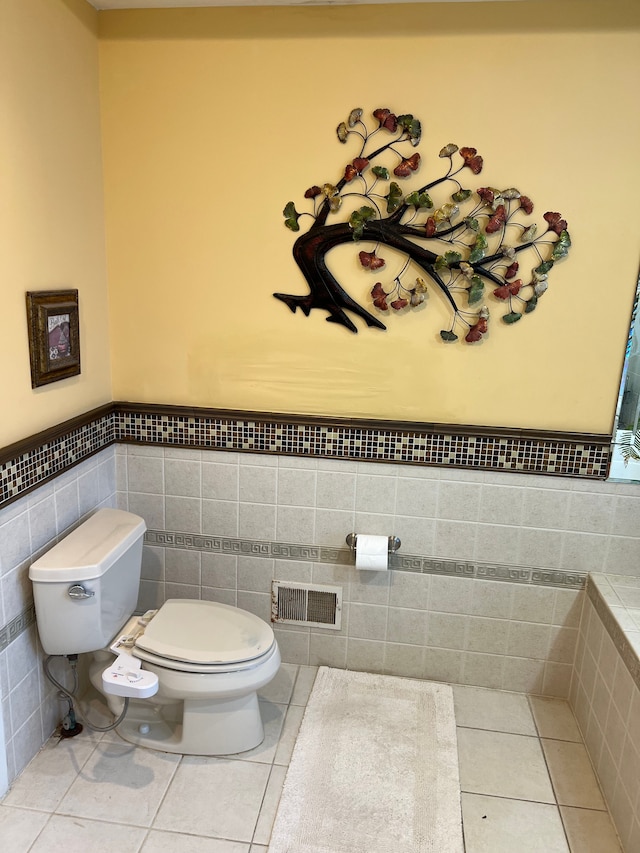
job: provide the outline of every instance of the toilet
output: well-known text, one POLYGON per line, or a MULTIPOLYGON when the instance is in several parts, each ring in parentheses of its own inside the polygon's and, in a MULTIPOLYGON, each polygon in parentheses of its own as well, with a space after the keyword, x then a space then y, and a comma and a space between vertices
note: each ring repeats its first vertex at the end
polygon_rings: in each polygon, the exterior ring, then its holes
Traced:
POLYGON ((190 755, 225 755, 248 751, 261 743, 265 735, 256 692, 274 679, 280 665, 280 654, 271 626, 250 612, 216 602, 170 598, 157 610, 134 616, 139 590, 145 521, 126 511, 104 508, 94 514, 31 565, 29 573, 33 586, 38 631, 45 654, 70 656, 85 652, 94 653, 89 676, 95 687, 106 696, 111 711, 119 717, 126 698, 130 699, 126 715, 116 730, 125 741, 153 749, 190 755))

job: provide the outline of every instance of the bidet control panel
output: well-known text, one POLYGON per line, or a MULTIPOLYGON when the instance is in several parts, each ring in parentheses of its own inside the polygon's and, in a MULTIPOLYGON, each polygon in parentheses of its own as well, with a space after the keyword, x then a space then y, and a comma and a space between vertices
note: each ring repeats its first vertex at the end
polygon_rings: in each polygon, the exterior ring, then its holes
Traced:
POLYGON ((112 665, 102 672, 102 682, 105 693, 124 697, 137 698, 147 698, 155 694, 158 689, 158 678, 156 674, 146 670, 141 669, 141 661, 123 651, 112 665))

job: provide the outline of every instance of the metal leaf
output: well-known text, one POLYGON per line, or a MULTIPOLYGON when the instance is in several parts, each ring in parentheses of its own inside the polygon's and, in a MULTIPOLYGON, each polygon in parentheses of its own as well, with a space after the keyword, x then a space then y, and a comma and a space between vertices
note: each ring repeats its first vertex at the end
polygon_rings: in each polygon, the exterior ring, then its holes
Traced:
POLYGON ((460 189, 451 196, 452 200, 457 203, 462 202, 469 198, 472 194, 472 190, 468 189, 460 189))
POLYGON ((328 200, 330 209, 333 212, 337 212, 342 204, 342 198, 339 194, 339 191, 337 187, 329 183, 325 183, 322 188, 322 192, 328 200))
POLYGON ((478 233, 476 237, 469 256, 468 261, 470 264, 477 263, 483 259, 485 255, 485 251, 488 245, 487 237, 482 233, 478 233))
POLYGON ((482 316, 482 312, 481 310, 477 323, 471 326, 468 333, 465 337, 465 341, 469 343, 474 343, 480 341, 483 334, 488 330, 487 318, 482 316))
POLYGON ((405 201, 407 204, 412 205, 418 208, 433 209, 433 202, 428 193, 415 191, 406 196, 405 201))
POLYGON ((479 155, 477 153, 476 149, 471 147, 464 147, 459 150, 460 155, 464 161, 464 165, 470 169, 476 175, 482 171, 483 163, 483 158, 479 155))
POLYGON ((547 260, 549 261, 542 262, 539 266, 535 268, 534 272, 541 276, 547 274, 552 268, 554 264, 553 260, 547 260))
POLYGON ((460 261, 462 257, 460 253, 453 251, 447 251, 444 255, 440 255, 436 258, 435 265, 436 269, 444 269, 449 268, 460 261))
POLYGON ((474 270, 472 266, 468 262, 462 261, 459 266, 460 271, 464 277, 470 280, 474 277, 474 270))
POLYGON ((484 284, 481 278, 477 275, 472 278, 472 282, 468 290, 468 304, 473 305, 481 301, 484 294, 484 284))
POLYGON ((495 212, 487 221, 485 228, 486 233, 491 234, 495 233, 502 229, 506 221, 506 209, 503 204, 499 204, 496 208, 495 212))
POLYGON ((551 256, 552 260, 558 260, 568 255, 569 248, 571 247, 571 239, 568 231, 565 229, 560 232, 558 241, 555 244, 551 256))
POLYGON ((459 213, 459 209, 457 205, 449 203, 446 203, 434 212, 434 219, 438 222, 449 221, 456 217, 459 213))
POLYGON ((549 229, 559 235, 560 235, 562 231, 567 229, 567 222, 562 218, 560 213, 547 211, 542 217, 547 221, 549 229))
POLYGON ((382 258, 376 255, 376 252, 369 252, 361 251, 359 254, 359 259, 362 266, 373 271, 381 268, 385 266, 385 260, 382 258))
POLYGON ((374 166, 371 171, 376 177, 385 180, 389 180, 390 174, 387 168, 383 166, 374 166))
POLYGON ((388 310, 388 305, 386 301, 387 294, 382 287, 381 283, 377 282, 371 290, 371 295, 373 298, 373 302, 374 306, 381 310, 388 310))
POLYGON ((402 201, 403 195, 402 191, 397 183, 392 181, 389 186, 389 192, 386 197, 387 201, 387 213, 393 213, 400 205, 402 201))
POLYGON ((348 119, 348 123, 349 127, 353 128, 360 120, 362 116, 363 112, 363 108, 356 108, 351 111, 348 119))
POLYGON ((451 157, 454 153, 458 151, 458 146, 453 143, 449 143, 442 148, 439 153, 439 158, 451 157))
POLYGON ((533 211, 534 207, 533 203, 529 197, 522 195, 520 198, 520 207, 524 210, 526 214, 530 215, 533 211))
POLYGON ((554 261, 565 257, 568 255, 569 247, 567 244, 558 241, 554 246, 551 256, 554 261))
POLYGON ((399 124, 407 134, 413 147, 415 147, 419 144, 421 136, 421 124, 419 120, 414 118, 413 115, 407 114, 397 117, 398 126, 399 124))
POLYGON ((349 225, 353 230, 353 239, 356 242, 362 238, 364 228, 367 221, 375 217, 376 213, 374 209, 367 206, 363 206, 358 211, 353 211, 349 219, 349 225))
POLYGON ((283 215, 285 218, 285 226, 296 233, 300 228, 298 221, 300 215, 296 210, 294 201, 288 202, 283 211, 283 215))
POLYGON ((522 318, 522 314, 517 312, 511 312, 503 316, 503 321, 507 324, 512 324, 518 321, 522 318))
POLYGON ((441 330, 440 333, 441 339, 446 342, 453 342, 458 340, 458 336, 452 331, 446 330, 441 330))
POLYGON ((380 127, 385 129, 391 133, 396 133, 398 122, 396 115, 386 108, 378 108, 373 112, 373 116, 379 121, 380 127))

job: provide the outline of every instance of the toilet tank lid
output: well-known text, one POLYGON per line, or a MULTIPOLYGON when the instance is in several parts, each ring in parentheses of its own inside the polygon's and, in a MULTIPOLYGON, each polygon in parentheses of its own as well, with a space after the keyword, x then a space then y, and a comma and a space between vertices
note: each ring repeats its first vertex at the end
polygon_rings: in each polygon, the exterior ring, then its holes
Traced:
POLYGON ((48 583, 87 580, 99 577, 106 572, 121 555, 138 539, 144 535, 146 524, 141 517, 125 511, 103 507, 34 562, 30 567, 29 576, 32 581, 48 583))

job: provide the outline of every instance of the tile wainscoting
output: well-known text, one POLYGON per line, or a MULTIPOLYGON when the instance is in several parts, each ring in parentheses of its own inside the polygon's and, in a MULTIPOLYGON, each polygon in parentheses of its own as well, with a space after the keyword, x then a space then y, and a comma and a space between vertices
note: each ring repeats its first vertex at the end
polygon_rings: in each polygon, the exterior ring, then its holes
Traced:
MULTIPOLYGON (((100 506, 114 506, 116 478, 115 448, 111 447, 97 453, 51 481, 0 510, 0 686, 8 777, 9 782, 19 774, 50 735, 61 718, 62 705, 56 697, 55 690, 45 677, 42 669, 43 655, 37 636, 31 585, 27 574, 31 562, 86 516, 100 506)), ((0 762, 3 749, 0 743, 0 762)))
POLYGON ((475 573, 482 565, 409 556, 404 559, 414 568, 395 568, 385 572, 356 571, 350 550, 311 546, 295 546, 152 531, 147 535, 139 610, 155 608, 168 598, 200 598, 242 607, 270 621, 272 580, 333 585, 342 589, 342 617, 340 629, 279 624, 274 627, 285 663, 324 665, 566 698, 568 694, 583 594, 578 576, 556 571, 554 587, 532 583, 532 572, 512 569, 521 579, 520 583, 475 573), (274 556, 284 550, 289 556, 274 556))
POLYGON ((0 450, 0 508, 114 442, 128 442, 200 449, 214 449, 426 465, 482 470, 520 471, 551 475, 604 479, 607 475, 611 452, 611 436, 550 431, 354 419, 336 419, 308 416, 115 402, 107 404, 0 450))
MULTIPOLYGON (((244 540, 205 534, 194 534, 172 531, 146 530, 145 543, 151 545, 211 553, 332 564, 349 566, 354 564, 354 554, 351 548, 334 548, 325 546, 244 540)), ((541 585, 571 589, 584 589, 586 584, 585 573, 541 569, 450 559, 440 559, 417 555, 389 553, 389 570, 509 582, 541 585)))
MULTIPOLYGON (((402 456, 408 433, 398 434, 390 446, 381 432, 364 439, 325 424, 319 445, 302 424, 253 423, 219 419, 205 435, 201 416, 120 410, 116 403, 54 435, 47 433, 40 444, 24 442, 0 452, 0 682, 10 780, 20 772, 60 718, 59 702, 43 676, 27 570, 32 559, 98 505, 117 505, 143 515, 147 526, 140 608, 155 606, 169 597, 197 597, 236 604, 269 619, 271 579, 342 585, 344 592, 344 616, 341 631, 281 625, 275 627, 285 660, 295 664, 326 664, 562 697, 569 695, 576 647, 580 653, 580 616, 585 598, 584 581, 588 572, 638 576, 640 486, 604 482, 609 448, 601 436, 583 455, 574 442, 569 456, 546 453, 547 475, 515 439, 518 459, 507 454, 496 460, 479 455, 470 467, 458 452, 416 463, 402 456), (344 537, 357 531, 399 536, 403 542, 389 573, 357 573, 344 537), (559 457, 567 477, 554 469, 559 457)), ((448 436, 469 451, 480 436, 448 436)))
MULTIPOLYGON (((627 613, 609 577, 595 575, 589 578, 580 628, 569 700, 583 734, 585 745, 598 776, 603 793, 625 851, 629 853, 640 850, 640 661, 633 628, 636 623, 626 621, 627 613)), ((620 587, 636 593, 636 597, 629 599, 636 603, 640 590, 640 579, 620 578, 620 587)))
POLYGON ((618 493, 612 484, 574 479, 302 457, 119 444, 117 450, 118 504, 145 517, 148 528, 139 607, 153 608, 169 597, 207 598, 239 605, 269 619, 271 580, 341 584, 345 594, 345 618, 341 631, 276 626, 286 660, 295 663, 326 663, 567 697, 586 572, 600 570, 634 573, 640 552, 634 526, 640 506, 638 487, 618 493), (344 538, 353 531, 400 536, 402 549, 391 557, 391 573, 357 573, 344 538))

